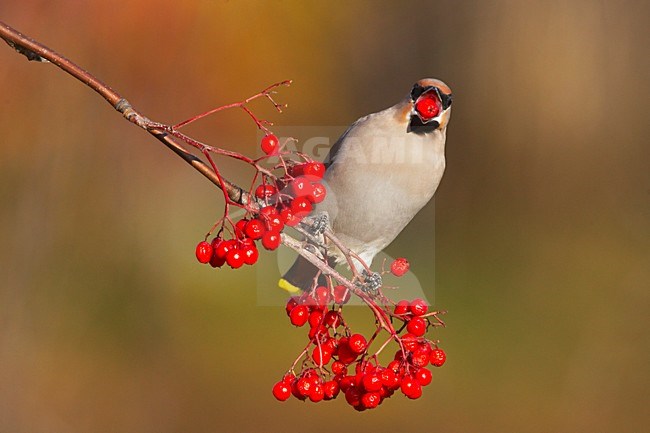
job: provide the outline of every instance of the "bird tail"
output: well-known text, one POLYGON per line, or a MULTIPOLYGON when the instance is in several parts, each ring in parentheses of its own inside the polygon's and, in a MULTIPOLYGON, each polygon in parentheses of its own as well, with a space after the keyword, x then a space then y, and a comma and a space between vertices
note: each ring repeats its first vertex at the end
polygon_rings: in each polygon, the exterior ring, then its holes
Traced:
POLYGON ((303 291, 309 291, 313 286, 318 275, 318 285, 325 285, 326 281, 324 276, 319 274, 319 270, 306 259, 299 255, 291 267, 279 281, 279 287, 291 293, 297 293, 303 291))

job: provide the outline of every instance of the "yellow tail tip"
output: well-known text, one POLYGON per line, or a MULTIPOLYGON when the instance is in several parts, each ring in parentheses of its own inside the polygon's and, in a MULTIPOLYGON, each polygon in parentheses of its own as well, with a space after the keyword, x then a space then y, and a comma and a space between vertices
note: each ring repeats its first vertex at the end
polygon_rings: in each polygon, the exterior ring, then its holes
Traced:
POLYGON ((281 278, 278 283, 278 286, 282 289, 290 293, 297 293, 301 291, 302 290, 298 287, 292 284, 283 278, 281 278))

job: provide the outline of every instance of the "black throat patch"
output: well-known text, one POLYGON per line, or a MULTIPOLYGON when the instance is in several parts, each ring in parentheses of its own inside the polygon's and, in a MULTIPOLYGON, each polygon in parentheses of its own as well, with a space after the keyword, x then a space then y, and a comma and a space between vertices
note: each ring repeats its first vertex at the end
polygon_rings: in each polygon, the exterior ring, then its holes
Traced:
POLYGON ((411 119, 407 128, 407 133, 414 133, 418 135, 422 135, 430 133, 438 129, 440 125, 438 121, 432 121, 425 124, 421 120, 416 114, 411 116, 411 119))

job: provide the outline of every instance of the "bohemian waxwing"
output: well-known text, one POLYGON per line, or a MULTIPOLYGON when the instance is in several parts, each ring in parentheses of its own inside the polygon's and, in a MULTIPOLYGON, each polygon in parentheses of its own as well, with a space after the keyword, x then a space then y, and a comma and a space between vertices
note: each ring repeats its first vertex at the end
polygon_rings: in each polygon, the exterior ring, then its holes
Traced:
MULTIPOLYGON (((327 197, 317 208, 317 212, 327 214, 330 227, 340 240, 369 265, 377 254, 392 242, 412 219, 433 197, 445 170, 445 147, 446 131, 450 118, 452 99, 451 89, 442 81, 428 78, 417 81, 407 96, 395 105, 382 111, 362 117, 352 124, 333 146, 325 163, 327 168, 323 179, 327 190, 327 197)), ((294 264, 279 282, 280 287, 291 292, 311 289, 317 281, 318 270, 305 259, 299 256, 294 264)), ((332 245, 328 250, 331 265, 346 263, 345 257, 332 245)))

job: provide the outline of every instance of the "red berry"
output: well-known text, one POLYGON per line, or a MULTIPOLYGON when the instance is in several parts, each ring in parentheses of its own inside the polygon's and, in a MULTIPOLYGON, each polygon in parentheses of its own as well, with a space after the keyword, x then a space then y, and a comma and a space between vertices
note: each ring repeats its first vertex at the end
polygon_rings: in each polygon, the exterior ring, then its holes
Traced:
POLYGON ((317 305, 322 306, 327 306, 331 298, 331 294, 329 288, 324 286, 318 286, 314 291, 314 297, 315 297, 317 301, 317 305))
POLYGON ((309 395, 309 399, 313 402, 318 402, 323 400, 325 395, 324 396, 324 391, 323 386, 319 383, 315 383, 309 395))
POLYGON ((354 376, 348 375, 344 375, 346 376, 341 377, 339 381, 339 385, 341 390, 345 392, 349 389, 355 386, 355 381, 354 376))
POLYGON ((272 215, 260 215, 261 219, 265 222, 266 230, 273 230, 281 232, 284 227, 284 222, 280 214, 276 212, 276 213, 272 215))
POLYGON ((278 381, 273 387, 272 391, 275 398, 280 401, 286 401, 291 395, 291 391, 290 386, 287 382, 283 381, 278 381))
POLYGON ((268 218, 269 217, 275 215, 279 215, 279 211, 278 210, 275 206, 271 205, 267 206, 265 206, 260 209, 260 216, 268 218))
POLYGON ((300 392, 298 388, 298 380, 294 380, 291 384, 291 391, 293 396, 298 399, 302 401, 306 400, 306 396, 303 396, 300 392))
POLYGON ((410 267, 410 265, 408 261, 404 258, 396 258, 391 264, 391 271, 395 276, 400 277, 407 273, 410 267))
POLYGON ((355 361, 358 355, 357 353, 353 352, 347 341, 343 342, 339 341, 339 344, 337 353, 339 361, 344 364, 348 365, 355 361))
POLYGON ((320 345, 315 347, 312 353, 312 358, 317 365, 325 365, 329 363, 331 359, 332 355, 330 351, 324 345, 320 345))
POLYGON ((316 305, 317 303, 315 299, 308 293, 307 294, 306 292, 301 295, 300 299, 300 303, 309 307, 311 311, 315 309, 316 309, 316 305))
POLYGON ((383 369, 380 374, 380 377, 382 385, 389 389, 395 390, 395 389, 399 388, 400 384, 400 380, 397 374, 390 368, 383 369))
POLYGON ((332 311, 329 311, 325 314, 324 323, 328 326, 332 328, 337 328, 341 323, 341 316, 339 312, 331 310, 332 311))
MULTIPOLYGON (((385 387, 382 387, 379 392, 380 396, 383 402, 383 399, 390 398, 394 392, 394 390, 389 389, 385 387)), ((381 405, 381 400, 380 403, 381 405)))
POLYGON ((403 378, 400 386, 402 393, 411 399, 417 399, 422 395, 422 391, 420 383, 411 376, 407 376, 403 378))
POLYGON ((241 251, 243 255, 245 264, 252 265, 258 260, 259 254, 258 250, 257 249, 254 245, 249 245, 242 248, 241 251))
POLYGON ((372 373, 370 374, 366 374, 363 378, 362 382, 364 387, 366 391, 370 392, 379 391, 383 385, 381 379, 377 374, 372 373))
POLYGON ((213 254, 213 248, 211 244, 206 241, 200 241, 196 247, 195 253, 197 259, 200 263, 204 264, 209 262, 213 254))
POLYGON ((408 333, 402 336, 402 343, 405 349, 412 352, 416 350, 418 346, 418 340, 416 336, 410 333, 408 333))
POLYGON ((325 167, 323 163, 316 161, 310 161, 312 162, 305 163, 302 168, 302 173, 306 176, 310 176, 315 180, 322 179, 324 175, 325 171, 325 167))
POLYGON ((296 378, 294 374, 290 372, 289 372, 283 377, 282 381, 289 385, 293 383, 294 382, 296 378))
POLYGON ((315 204, 320 203, 325 199, 326 195, 326 188, 320 183, 314 183, 312 186, 311 193, 306 196, 311 202, 315 204))
POLYGON ((309 316, 309 308, 305 305, 296 305, 291 311, 289 315, 291 323, 295 326, 300 327, 307 323, 309 316))
POLYGON ((348 343, 350 348, 354 353, 359 354, 363 353, 367 347, 367 340, 363 335, 359 334, 354 334, 349 337, 348 343))
POLYGON ((436 97, 432 95, 425 95, 418 100, 415 106, 416 110, 422 119, 426 121, 432 119, 438 115, 440 111, 440 106, 438 101, 436 97))
POLYGON ((334 361, 331 366, 332 372, 336 375, 338 375, 343 374, 347 372, 347 368, 346 365, 339 361, 334 361))
POLYGON ((262 184, 257 187, 255 191, 255 196, 261 200, 267 199, 277 193, 277 189, 275 186, 267 184, 262 184))
POLYGON ((415 336, 419 337, 423 336, 426 332, 427 326, 427 321, 421 317, 414 317, 407 323, 407 331, 415 336))
POLYGON ((315 384, 311 377, 303 376, 297 381, 297 385, 296 386, 299 393, 301 395, 305 397, 309 396, 315 384))
POLYGON ((411 358, 411 362, 414 366, 419 367, 425 367, 429 363, 429 359, 430 355, 429 355, 428 351, 420 348, 412 353, 411 358))
POLYGON ((409 306, 409 310, 412 314, 416 316, 420 316, 426 314, 428 310, 428 306, 426 302, 422 299, 418 298, 411 302, 409 306))
POLYGON ((419 345, 418 351, 421 351, 427 354, 428 355, 430 355, 431 351, 433 350, 430 344, 431 343, 429 343, 425 341, 424 343, 419 345))
POLYGON ((291 192, 294 197, 304 197, 310 195, 313 191, 313 187, 310 181, 309 181, 304 177, 300 177, 295 179, 291 183, 291 192))
POLYGON ((313 207, 311 203, 308 198, 304 197, 296 197, 291 203, 291 209, 296 216, 302 218, 308 215, 312 211, 313 207))
POLYGON ((346 402, 352 406, 359 406, 361 403, 362 394, 360 390, 353 386, 348 388, 345 392, 345 396, 346 402))
POLYGON ((336 285, 333 290, 334 298, 334 302, 338 304, 346 304, 349 300, 351 296, 350 292, 345 286, 341 285, 336 285))
POLYGON ((394 372, 397 373, 400 371, 401 367, 401 362, 397 360, 393 360, 387 365, 386 369, 394 372))
POLYGON ((245 224, 244 233, 251 239, 257 240, 261 238, 266 230, 264 224, 261 220, 257 219, 252 219, 245 224))
POLYGON ((323 385, 324 395, 324 399, 326 400, 330 400, 335 398, 338 396, 340 389, 339 384, 334 380, 330 380, 332 381, 325 382, 323 385))
POLYGON ((445 352, 441 349, 437 348, 432 351, 430 355, 430 360, 431 364, 437 367, 438 367, 442 366, 445 362, 446 360, 446 356, 445 352))
POLYGON ((361 403, 365 408, 369 409, 376 408, 379 404, 381 400, 379 393, 375 392, 369 392, 362 395, 361 399, 361 403))
POLYGON ((295 226, 301 221, 302 217, 297 216, 294 211, 290 208, 284 208, 280 213, 281 217, 286 225, 291 227, 295 226))
POLYGON ((262 245, 268 250, 274 250, 278 248, 281 242, 281 237, 279 232, 274 230, 269 231, 265 232, 262 238, 262 245))
POLYGON ((421 369, 417 370, 414 376, 416 380, 420 383, 421 386, 426 386, 430 384, 432 380, 432 375, 431 371, 426 368, 419 368, 421 369))
POLYGON ((359 377, 359 383, 360 385, 365 374, 369 374, 373 373, 376 369, 376 368, 372 363, 371 365, 368 361, 364 361, 360 363, 358 363, 355 367, 355 371, 359 377))
POLYGON ((305 164, 297 164, 290 166, 288 171, 291 176, 295 177, 302 176, 303 174, 305 164))
POLYGON ((326 327, 322 325, 318 325, 318 326, 311 327, 309 332, 308 335, 309 339, 312 340, 316 338, 318 336, 324 336, 328 335, 328 332, 326 327))
POLYGON ((222 267, 226 260, 224 255, 222 258, 218 253, 218 248, 220 244, 226 242, 221 239, 222 238, 216 237, 212 240, 211 244, 213 248, 213 253, 210 260, 210 264, 213 268, 222 267))
POLYGON ((337 348, 338 344, 336 339, 328 336, 328 337, 321 341, 321 345, 328 351, 333 355, 334 355, 337 350, 337 348))
POLYGON ((394 310, 394 314, 397 315, 402 315, 408 313, 409 309, 409 301, 405 300, 400 300, 396 305, 394 310))
POLYGON ((324 316, 322 312, 318 310, 315 310, 310 313, 309 318, 308 320, 311 327, 315 327, 321 325, 324 316))
POLYGON ((279 142, 277 137, 273 134, 267 134, 261 141, 261 149, 265 154, 269 155, 277 153, 279 146, 279 142))
POLYGON ((244 256, 241 250, 237 248, 232 248, 234 249, 229 250, 226 256, 226 261, 231 268, 236 269, 241 267, 244 263, 244 256))
POLYGON ((237 244, 236 241, 231 239, 232 240, 222 241, 219 243, 215 252, 215 255, 220 259, 226 260, 227 254, 230 251, 235 248, 236 248, 237 244))
POLYGON ((248 221, 248 220, 244 218, 236 222, 235 227, 235 234, 238 239, 242 239, 246 236, 245 232, 245 228, 248 221))
POLYGON ((287 302, 286 307, 285 305, 285 310, 288 316, 290 313, 293 309, 295 307, 298 305, 298 299, 296 296, 292 296, 287 302))

